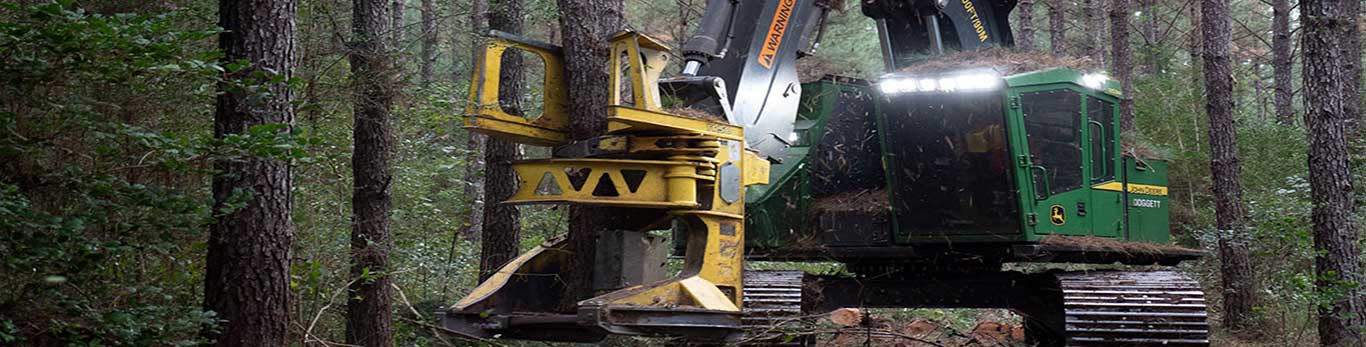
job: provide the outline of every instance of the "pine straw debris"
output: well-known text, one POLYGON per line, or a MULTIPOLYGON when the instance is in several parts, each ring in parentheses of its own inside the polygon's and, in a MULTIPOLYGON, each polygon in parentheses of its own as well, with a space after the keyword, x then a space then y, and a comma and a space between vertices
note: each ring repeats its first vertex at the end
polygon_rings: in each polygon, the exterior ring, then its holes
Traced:
POLYGON ((1087 236, 1073 236, 1052 235, 1042 238, 1039 243, 1043 245, 1058 246, 1078 250, 1084 252, 1111 252, 1132 255, 1156 255, 1200 253, 1200 251, 1174 245, 1160 244, 1136 241, 1124 241, 1106 238, 1087 236))
POLYGON ((890 207, 890 203, 887 191, 881 189, 873 190, 866 189, 862 190, 843 192, 817 199, 812 203, 811 207, 814 211, 837 212, 856 212, 875 213, 887 211, 890 207))
POLYGON ((931 58, 925 61, 904 68, 900 72, 915 74, 923 74, 948 72, 979 68, 991 68, 1003 75, 1008 75, 1052 68, 1068 68, 1079 71, 1088 71, 1097 69, 1097 64, 1089 59, 1084 58, 1055 56, 1049 53, 1038 51, 1021 51, 1005 48, 993 48, 989 49, 964 51, 931 58))
POLYGON ((1145 142, 1134 140, 1130 140, 1133 136, 1125 135, 1122 144, 1122 148, 1123 154, 1130 155, 1140 159, 1162 160, 1166 160, 1169 156, 1165 153, 1145 142))
POLYGON ((673 107, 663 110, 663 112, 687 118, 701 120, 726 122, 724 116, 692 108, 684 107, 673 107))

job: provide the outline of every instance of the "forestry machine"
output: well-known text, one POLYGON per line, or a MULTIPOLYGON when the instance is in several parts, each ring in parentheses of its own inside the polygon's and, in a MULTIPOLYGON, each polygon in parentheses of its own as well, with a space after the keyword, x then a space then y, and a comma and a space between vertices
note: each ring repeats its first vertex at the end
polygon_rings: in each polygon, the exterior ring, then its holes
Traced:
POLYGON ((561 237, 514 258, 441 315, 444 329, 466 337, 591 342, 611 334, 677 337, 694 344, 802 344, 800 318, 844 307, 891 308, 917 307, 1009 309, 1022 317, 1028 341, 1039 346, 1207 346, 1205 298, 1197 282, 1173 270, 1119 271, 1006 270, 1005 263, 1174 265, 1203 253, 1170 245, 1165 162, 1124 154, 1118 129, 1120 90, 1103 75, 1061 68, 1005 73, 991 65, 937 73, 905 73, 917 63, 946 52, 1013 45, 1007 18, 1015 0, 862 0, 862 14, 876 20, 886 74, 874 81, 832 76, 800 82, 795 64, 818 46, 828 14, 842 5, 830 0, 710 0, 696 34, 683 46, 680 75, 661 77, 671 54, 663 44, 637 32, 621 32, 610 38, 607 133, 587 140, 571 137, 561 48, 492 31, 474 75, 465 125, 469 130, 522 144, 552 147, 552 158, 512 163, 520 187, 506 204, 566 203, 615 207, 598 233, 592 282, 597 297, 568 299, 562 277, 572 252, 561 237), (533 54, 544 61, 542 101, 538 114, 509 114, 498 104, 501 57, 511 49, 533 54), (847 271, 831 275, 746 270, 746 261, 841 262, 847 271))

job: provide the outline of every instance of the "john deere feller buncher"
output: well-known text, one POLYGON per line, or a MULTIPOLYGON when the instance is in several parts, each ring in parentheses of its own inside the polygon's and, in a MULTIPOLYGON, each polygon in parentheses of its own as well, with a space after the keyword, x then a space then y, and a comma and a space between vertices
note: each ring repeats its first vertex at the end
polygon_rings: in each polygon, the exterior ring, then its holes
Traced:
POLYGON ((1122 154, 1117 119, 1120 90, 1103 76, 1065 69, 1004 73, 991 66, 926 75, 898 72, 920 60, 946 52, 1012 45, 1007 19, 1014 0, 863 0, 861 13, 876 20, 887 75, 873 82, 831 76, 807 83, 799 81, 795 63, 818 46, 832 2, 817 0, 711 0, 696 33, 682 50, 681 75, 662 78, 670 49, 643 34, 625 31, 610 38, 608 132, 599 138, 571 141, 560 48, 495 32, 484 49, 471 89, 466 128, 524 144, 553 147, 554 158, 514 163, 520 187, 508 204, 561 203, 616 206, 616 219, 601 229, 593 282, 600 295, 578 301, 577 310, 561 310, 563 283, 558 279, 572 250, 556 239, 519 256, 441 315, 443 328, 468 337, 590 342, 612 334, 674 336, 698 343, 755 342, 771 326, 791 325, 790 317, 848 307, 1005 308, 1023 316, 1029 340, 1043 346, 1208 346, 1205 303, 1197 282, 1174 271, 1019 272, 1002 270, 1004 263, 1115 263, 1168 266, 1199 257, 1201 253, 1173 247, 1125 247, 1169 243, 1165 163, 1122 154), (501 57, 512 49, 538 55, 545 63, 542 112, 537 115, 507 114, 498 104, 501 57), (855 277, 745 270, 745 261, 842 261, 855 277), (684 266, 677 274, 665 276, 665 257, 672 247, 684 266), (663 243, 657 230, 671 230, 676 245, 663 243))

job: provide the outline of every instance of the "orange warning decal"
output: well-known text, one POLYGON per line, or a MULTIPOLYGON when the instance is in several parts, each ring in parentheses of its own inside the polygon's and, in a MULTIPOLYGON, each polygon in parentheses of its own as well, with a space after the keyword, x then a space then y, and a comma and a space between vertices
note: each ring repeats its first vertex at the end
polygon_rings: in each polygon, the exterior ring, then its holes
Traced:
POLYGON ((779 3, 762 47, 757 59, 759 64, 765 67, 771 69, 780 45, 781 45, 786 28, 787 29, 796 0, 781 0, 779 3))

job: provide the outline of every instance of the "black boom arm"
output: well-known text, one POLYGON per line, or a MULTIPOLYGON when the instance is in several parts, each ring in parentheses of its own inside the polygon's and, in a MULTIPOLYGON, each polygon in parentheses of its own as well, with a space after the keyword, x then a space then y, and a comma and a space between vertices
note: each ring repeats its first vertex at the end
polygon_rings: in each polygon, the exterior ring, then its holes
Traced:
MULTIPOLYGON (((745 127, 746 139, 751 148, 772 160, 781 160, 789 143, 797 110, 801 88, 796 68, 796 59, 815 47, 822 33, 811 34, 824 25, 827 13, 841 1, 835 0, 710 0, 697 30, 683 47, 684 65, 682 76, 660 80, 663 91, 684 106, 724 115, 729 122, 745 127)), ((877 21, 887 71, 896 70, 924 57, 950 51, 1014 45, 1007 19, 1017 0, 861 0, 862 12, 877 21)))
POLYGON ((863 0, 862 10, 865 15, 877 20, 885 65, 889 71, 900 69, 916 61, 948 51, 972 50, 996 46, 1012 47, 1014 42, 1009 23, 1009 14, 1016 4, 1016 0, 863 0))

